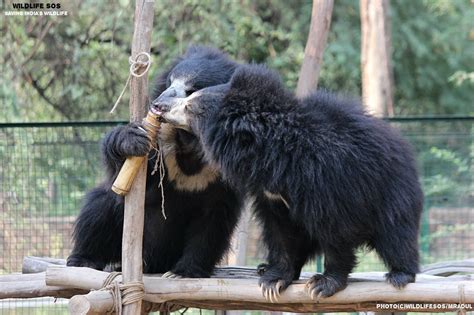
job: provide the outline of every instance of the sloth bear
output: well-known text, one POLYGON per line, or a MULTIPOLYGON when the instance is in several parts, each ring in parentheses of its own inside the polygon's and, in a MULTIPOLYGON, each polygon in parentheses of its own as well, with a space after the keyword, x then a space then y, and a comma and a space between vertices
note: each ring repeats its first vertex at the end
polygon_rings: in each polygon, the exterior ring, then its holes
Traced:
MULTIPOLYGON (((196 137, 190 133, 163 123, 159 136, 158 145, 163 151, 166 169, 164 188, 166 221, 161 214, 161 197, 158 174, 152 175, 156 157, 151 157, 148 162, 143 253, 144 273, 161 273, 172 271, 167 275, 189 277, 208 277, 217 263, 221 260, 229 246, 230 238, 239 217, 242 197, 224 182, 216 169, 204 161, 202 150, 196 137)), ((84 205, 76 221, 73 235, 74 248, 67 261, 67 266, 85 266, 102 270, 107 264, 120 262, 122 237, 124 198, 115 194, 110 188, 127 156, 138 156, 147 154, 150 144, 148 138, 138 123, 117 127, 105 136, 102 145, 102 152, 107 173, 105 182, 87 194, 84 205)), ((195 91, 205 87, 228 82, 237 65, 220 51, 204 47, 193 47, 173 64, 171 68, 159 77, 155 85, 155 97, 161 94, 176 97, 183 97, 195 91)))
POLYGON ((355 250, 363 245, 375 250, 389 269, 386 280, 398 289, 415 280, 415 275, 419 271, 417 238, 423 197, 411 148, 402 138, 383 121, 365 114, 359 104, 339 98, 327 92, 318 92, 299 100, 284 88, 278 76, 261 65, 247 65, 238 67, 229 83, 204 89, 184 98, 161 99, 162 106, 168 106, 171 110, 163 114, 163 119, 179 128, 191 131, 199 137, 207 159, 211 165, 215 165, 231 184, 254 196, 256 216, 263 226, 263 237, 268 250, 268 263, 260 266, 261 277, 259 281, 265 297, 272 301, 294 280, 299 278, 302 266, 315 255, 324 254, 324 273, 313 276, 308 282, 306 288, 311 298, 328 297, 345 288, 349 274, 356 265, 355 250))

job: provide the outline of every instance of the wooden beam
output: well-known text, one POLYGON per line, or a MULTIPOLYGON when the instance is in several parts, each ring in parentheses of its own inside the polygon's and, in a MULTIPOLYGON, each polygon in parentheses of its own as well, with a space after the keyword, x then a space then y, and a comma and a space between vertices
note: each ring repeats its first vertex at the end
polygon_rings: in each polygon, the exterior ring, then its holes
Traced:
POLYGON ((105 291, 95 290, 97 291, 92 291, 85 295, 77 295, 71 298, 68 305, 70 314, 73 315, 80 315, 109 314, 114 308, 114 302, 110 291, 105 291))
POLYGON ((85 294, 90 289, 83 290, 69 287, 67 288, 59 286, 52 286, 46 285, 45 278, 45 272, 32 274, 26 274, 0 275, 0 299, 17 298, 27 298, 46 297, 69 298, 76 294, 85 294))
MULTIPOLYGON (((123 282, 126 283, 142 281, 142 253, 144 214, 147 163, 143 163, 142 167, 140 168, 132 186, 130 193, 125 196, 123 237, 122 240, 122 264, 123 282)), ((134 31, 132 43, 132 52, 131 57, 133 61, 141 52, 150 54, 151 34, 153 26, 154 6, 154 0, 136 0, 134 20, 134 31)), ((132 76, 130 83, 130 111, 131 121, 141 121, 147 112, 148 98, 148 81, 147 74, 139 77, 132 76)), ((142 307, 141 300, 123 307, 123 311, 124 315, 140 314, 142 307)))
MULTIPOLYGON (((459 303, 461 299, 459 291, 462 287, 464 291, 464 302, 474 304, 474 282, 472 276, 458 276, 451 278, 418 275, 418 279, 416 283, 409 284, 405 289, 399 290, 381 280, 380 273, 368 277, 356 278, 352 274, 347 288, 329 298, 323 298, 317 303, 309 298, 304 289, 305 284, 304 280, 295 281, 281 296, 278 303, 268 303, 262 295, 256 279, 227 279, 221 278, 199 279, 172 279, 162 278, 157 275, 144 277, 145 291, 145 300, 154 303, 169 303, 187 307, 198 307, 214 309, 238 309, 281 310, 295 312, 306 312, 362 310, 376 310, 376 303, 459 303), (369 279, 379 279, 375 281, 369 279)), ((46 281, 48 285, 85 289, 99 289, 108 273, 87 268, 69 267, 49 267, 46 274, 46 281)), ((437 311, 432 309, 418 310, 416 311, 437 311)))
POLYGON ((467 273, 474 273, 474 259, 464 259, 466 260, 452 261, 446 261, 432 264, 424 266, 421 269, 423 274, 435 275, 442 276, 449 276, 460 272, 467 273))
POLYGON ((23 260, 22 269, 22 273, 24 274, 33 273, 37 273, 42 272, 46 270, 48 266, 53 265, 66 265, 66 260, 64 259, 60 259, 45 257, 25 256, 23 260))

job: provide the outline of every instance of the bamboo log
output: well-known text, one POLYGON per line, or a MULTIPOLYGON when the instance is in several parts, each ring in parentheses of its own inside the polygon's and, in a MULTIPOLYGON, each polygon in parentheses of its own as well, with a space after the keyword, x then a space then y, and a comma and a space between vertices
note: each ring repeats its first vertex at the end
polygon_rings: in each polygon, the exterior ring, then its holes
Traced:
MULTIPOLYGON (((124 196, 129 193, 132 185, 140 168, 147 159, 147 156, 133 156, 127 158, 124 163, 117 177, 112 186, 111 190, 119 195, 124 196)), ((143 126, 147 132, 147 134, 150 139, 151 143, 156 143, 156 140, 160 123, 157 115, 150 111, 149 111, 147 115, 143 121, 143 126)))
MULTIPOLYGON (((278 310, 281 303, 290 307, 294 311, 299 311, 299 304, 315 304, 304 291, 305 280, 295 281, 281 296, 278 303, 273 304, 266 301, 262 295, 256 279, 169 279, 156 276, 145 276, 143 280, 145 285, 145 300, 155 303, 171 302, 175 304, 186 306, 193 306, 203 303, 217 309, 231 309, 235 305, 242 305, 243 309, 269 309, 278 310), (261 306, 269 304, 267 308, 261 306)), ((464 303, 474 303, 474 282, 471 276, 454 279, 440 277, 419 275, 417 282, 409 284, 404 290, 399 290, 383 281, 356 281, 351 277, 348 287, 331 297, 321 299, 319 304, 330 304, 335 310, 340 305, 367 303, 393 303, 397 302, 410 303, 460 303, 459 289, 462 285, 464 292, 464 303)), ((88 289, 99 289, 108 273, 86 268, 71 267, 65 268, 49 267, 46 274, 46 284, 51 285, 88 289)))
MULTIPOLYGON (((124 221, 122 243, 122 261, 123 283, 141 282, 143 277, 142 270, 142 252, 146 179, 146 173, 147 163, 143 163, 139 169, 129 194, 125 196, 124 215, 124 221)), ((153 26, 154 8, 154 0, 136 0, 135 6, 134 23, 134 30, 131 55, 133 60, 141 53, 150 53, 151 39, 151 34, 153 26)), ((139 77, 132 76, 130 83, 130 115, 132 121, 140 121, 145 115, 147 111, 148 97, 148 79, 146 74, 139 77)), ((124 315, 140 314, 142 310, 142 301, 140 300, 131 304, 124 305, 123 312, 124 315)))

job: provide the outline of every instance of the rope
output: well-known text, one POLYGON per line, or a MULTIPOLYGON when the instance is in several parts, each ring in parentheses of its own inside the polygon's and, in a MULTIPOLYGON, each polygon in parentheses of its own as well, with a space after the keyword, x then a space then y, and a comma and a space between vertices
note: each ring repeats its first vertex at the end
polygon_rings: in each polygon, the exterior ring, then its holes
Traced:
POLYGON ((165 170, 163 152, 160 148, 153 147, 156 153, 156 158, 153 170, 150 175, 154 175, 158 170, 159 172, 159 176, 160 176, 158 188, 159 186, 161 193, 162 200, 161 198, 161 210, 164 219, 166 220, 167 218, 165 210, 165 203, 164 188, 163 183, 165 175, 165 170))
POLYGON ((145 294, 144 286, 143 282, 139 281, 131 282, 123 284, 123 283, 118 281, 114 281, 122 272, 111 272, 104 281, 101 290, 107 290, 111 293, 113 301, 114 307, 111 312, 115 312, 115 314, 120 315, 122 314, 122 306, 135 303, 142 300, 145 294))
POLYGON ((111 272, 111 274, 110 272, 104 281, 103 280, 102 288, 104 288, 111 284, 112 284, 113 280, 122 274, 121 273, 121 272, 111 272))
POLYGON ((129 70, 129 74, 125 84, 117 100, 111 109, 110 113, 114 112, 124 94, 130 82, 132 76, 138 78, 143 76, 147 73, 151 66, 152 61, 149 53, 145 52, 139 52, 136 56, 134 60, 131 55, 129 58, 129 62, 130 66, 129 70), (146 57, 144 61, 140 61, 139 58, 142 56, 146 57), (141 72, 139 71, 144 68, 141 72))

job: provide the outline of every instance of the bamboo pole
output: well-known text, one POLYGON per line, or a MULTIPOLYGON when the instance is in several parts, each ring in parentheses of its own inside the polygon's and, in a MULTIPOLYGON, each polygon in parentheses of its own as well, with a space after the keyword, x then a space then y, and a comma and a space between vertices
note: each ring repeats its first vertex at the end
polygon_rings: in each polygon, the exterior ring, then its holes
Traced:
MULTIPOLYGON (((143 163, 139 170, 129 194, 125 196, 123 237, 122 240, 122 263, 123 283, 142 281, 142 247, 143 237, 144 215, 145 190, 146 186, 146 173, 147 163, 143 163)), ((151 32, 153 27, 154 5, 154 0, 136 0, 134 20, 134 31, 132 43, 132 61, 139 54, 143 52, 150 54, 151 36, 151 32)), ((140 77, 131 76, 130 89, 131 93, 130 98, 130 111, 131 121, 140 121, 145 115, 147 111, 148 95, 148 80, 146 74, 140 77)), ((140 314, 142 306, 141 300, 137 302, 124 306, 123 311, 124 315, 140 314)))

